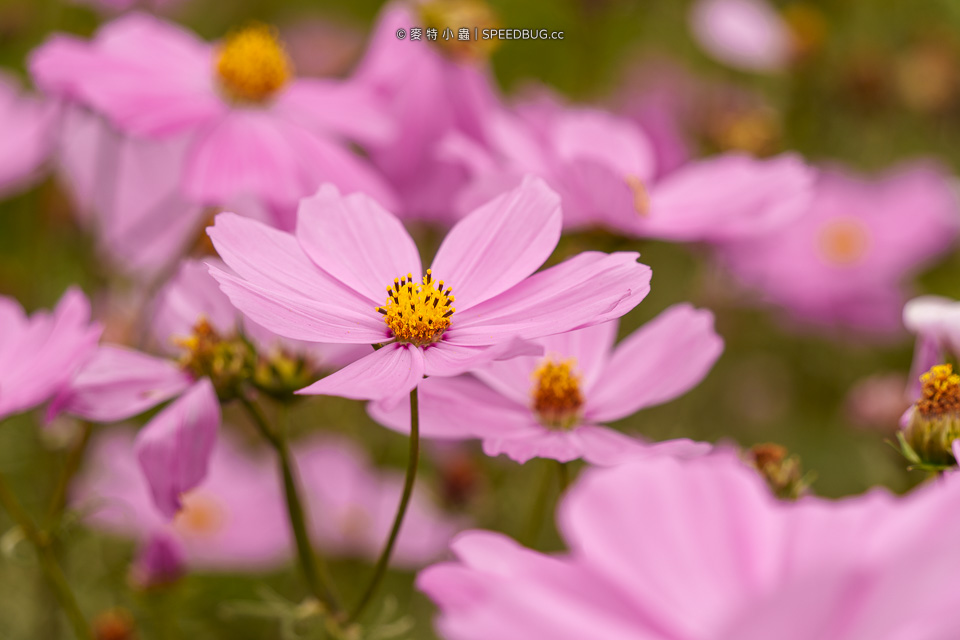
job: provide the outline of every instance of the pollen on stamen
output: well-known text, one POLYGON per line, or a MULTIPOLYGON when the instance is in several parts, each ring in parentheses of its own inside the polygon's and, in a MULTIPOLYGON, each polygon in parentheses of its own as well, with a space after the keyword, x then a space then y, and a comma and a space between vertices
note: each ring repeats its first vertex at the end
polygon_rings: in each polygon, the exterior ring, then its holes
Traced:
POLYGON ((227 96, 240 102, 263 102, 275 94, 286 85, 292 75, 292 64, 274 29, 264 24, 253 24, 227 36, 219 48, 216 60, 216 71, 222 87, 227 96))
POLYGON ((533 408, 542 424, 555 429, 571 429, 579 422, 581 409, 584 401, 580 386, 580 377, 575 371, 576 361, 572 359, 557 362, 547 357, 533 373, 534 386, 532 392, 533 408))
POLYGON ((387 296, 386 303, 376 310, 382 314, 387 325, 398 342, 426 345, 437 342, 450 325, 450 318, 456 310, 452 305, 455 299, 449 287, 444 291, 444 281, 434 282, 432 272, 428 269, 421 283, 414 282, 412 273, 408 273, 406 277, 396 278, 392 286, 386 288, 387 296))

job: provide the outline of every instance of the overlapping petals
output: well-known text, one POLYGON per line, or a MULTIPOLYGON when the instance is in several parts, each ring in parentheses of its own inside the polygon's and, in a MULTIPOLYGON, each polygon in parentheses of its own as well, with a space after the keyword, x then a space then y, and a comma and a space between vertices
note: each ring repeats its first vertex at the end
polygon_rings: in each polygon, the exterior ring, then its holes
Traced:
POLYGON ((493 346, 499 359, 514 356, 520 349, 501 345, 588 326, 621 316, 635 306, 649 291, 650 269, 636 262, 637 253, 585 254, 531 276, 550 254, 559 237, 561 221, 558 197, 540 180, 531 179, 471 213, 453 229, 442 244, 433 265, 433 278, 452 287, 456 300, 450 328, 435 342, 426 344, 398 343, 378 311, 395 279, 421 273, 416 246, 396 219, 362 194, 343 197, 327 186, 313 198, 302 201, 296 237, 232 215, 219 215, 209 236, 233 274, 214 267, 211 271, 235 306, 256 322, 281 335, 303 340, 390 345, 329 376, 304 392, 337 394, 352 398, 397 400, 417 385, 424 372, 436 375, 459 373, 490 360, 493 346))
MULTIPOLYGON (((713 330, 713 314, 687 305, 675 305, 613 348, 617 322, 610 322, 537 340, 544 350, 544 356, 526 356, 488 364, 461 378, 429 378, 420 386, 420 425, 423 436, 450 439, 481 438, 485 453, 492 456, 504 454, 521 463, 538 456, 565 461, 582 458, 596 465, 614 465, 626 460, 663 455, 690 457, 710 452, 711 445, 680 439, 654 445, 599 425, 603 422, 620 419, 641 409, 663 403, 690 390, 704 378, 722 351, 723 343, 713 330), (537 415, 533 400, 536 387, 535 371, 546 361, 558 362, 571 361, 583 404, 564 426, 550 426, 537 415)), ((402 432, 409 429, 409 404, 372 403, 368 410, 379 423, 402 432)))

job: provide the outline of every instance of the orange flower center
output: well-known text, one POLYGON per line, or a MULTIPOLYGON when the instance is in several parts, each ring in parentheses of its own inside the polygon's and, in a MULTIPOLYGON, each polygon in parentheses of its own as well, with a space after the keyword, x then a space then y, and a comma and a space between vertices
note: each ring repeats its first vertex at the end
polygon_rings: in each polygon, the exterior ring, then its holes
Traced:
POLYGON ((184 534, 196 537, 210 537, 222 530, 226 520, 226 512, 221 503, 211 496, 200 493, 188 493, 182 497, 183 507, 174 520, 174 525, 177 530, 184 534))
POLYGON ((817 240, 819 250, 822 256, 830 263, 840 266, 851 266, 861 261, 866 256, 870 241, 869 232, 865 224, 858 219, 850 217, 841 217, 828 222, 820 229, 817 240))
POLYGON ((216 71, 224 92, 235 101, 257 103, 265 101, 284 87, 292 76, 292 64, 274 29, 262 24, 255 24, 228 35, 219 47, 216 63, 216 71))
POLYGON ((579 422, 581 409, 584 402, 580 387, 580 377, 575 371, 575 359, 570 359, 558 362, 546 357, 533 373, 532 377, 535 383, 532 392, 533 408, 542 424, 555 429, 570 429, 579 422))

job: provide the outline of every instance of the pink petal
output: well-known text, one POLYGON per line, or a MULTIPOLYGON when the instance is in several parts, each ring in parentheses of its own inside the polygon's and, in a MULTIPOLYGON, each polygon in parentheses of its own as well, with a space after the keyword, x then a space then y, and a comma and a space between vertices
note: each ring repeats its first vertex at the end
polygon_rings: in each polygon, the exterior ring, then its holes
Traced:
POLYGON ((208 265, 196 260, 183 260, 179 269, 158 294, 153 307, 151 328, 154 339, 159 347, 169 352, 178 350, 174 343, 174 339, 191 336, 198 321, 203 319, 222 335, 229 335, 237 332, 239 315, 236 309, 222 292, 217 282, 210 274, 208 265))
POLYGON ((637 262, 638 254, 630 252, 609 253, 585 252, 560 264, 533 275, 506 292, 462 313, 455 313, 444 339, 452 343, 473 345, 496 344, 507 334, 530 339, 586 327, 620 317, 636 306, 649 292, 650 268, 637 262))
POLYGON ((133 417, 183 392, 193 384, 193 378, 173 362, 120 346, 104 345, 99 348, 93 356, 51 403, 47 416, 48 421, 60 413, 66 413, 95 422, 112 422, 133 417))
POLYGON ((447 343, 441 341, 424 349, 425 375, 446 377, 459 375, 477 369, 494 361, 508 360, 521 356, 539 355, 543 353, 543 348, 535 343, 514 338, 490 347, 460 346, 447 343))
POLYGON ((188 196, 211 205, 223 205, 244 197, 251 197, 276 205, 290 205, 315 192, 320 184, 329 182, 348 193, 359 191, 366 193, 386 206, 393 205, 394 196, 381 177, 363 160, 335 141, 325 138, 270 110, 234 109, 201 137, 193 149, 186 168, 184 189, 188 196))
POLYGON ((143 14, 133 14, 115 20, 102 28, 90 44, 69 36, 56 35, 32 54, 29 65, 37 84, 49 92, 80 100, 108 117, 121 129, 138 135, 161 136, 195 128, 225 113, 227 108, 214 89, 213 57, 211 47, 177 26, 143 14))
MULTIPOLYGON (((467 376, 453 378, 427 378, 420 383, 419 390, 420 430, 423 437, 461 440, 499 435, 510 436, 523 434, 540 427, 533 422, 529 408, 509 400, 483 384, 467 376)), ((410 423, 410 408, 408 399, 397 403, 385 402, 373 402, 368 405, 368 412, 379 424, 402 433, 409 433, 410 423)))
POLYGON ((138 434, 135 447, 136 457, 149 484, 154 502, 162 514, 172 519, 181 507, 181 496, 201 483, 206 476, 208 465, 220 426, 220 407, 214 388, 208 379, 202 378, 177 400, 151 420, 138 434))
POLYGON ((294 81, 278 96, 274 110, 319 133, 340 135, 364 144, 388 141, 394 133, 393 124, 387 116, 374 93, 355 82, 345 82, 326 79, 302 78, 294 81))
POLYGON ((457 309, 466 310, 509 289, 537 270, 553 251, 559 239, 562 219, 559 197, 541 180, 528 177, 517 189, 499 196, 476 210, 454 226, 441 245, 432 266, 435 278, 445 280, 453 289, 457 309))
POLYGON ((306 395, 332 395, 361 400, 384 400, 388 402, 398 402, 422 381, 424 369, 423 351, 418 347, 394 343, 385 346, 297 392, 306 395))
POLYGON ((22 94, 18 83, 0 71, 0 135, 5 141, 0 148, 0 193, 5 193, 36 177, 42 165, 51 153, 57 123, 58 109, 53 102, 48 103, 22 94))
POLYGON ((785 154, 766 160, 759 160, 738 154, 727 154, 722 156, 690 163, 653 185, 650 191, 650 214, 646 217, 637 216, 625 222, 623 229, 631 224, 638 235, 682 241, 723 241, 761 235, 793 220, 806 211, 810 203, 815 174, 797 155, 785 154))
POLYGON ((783 69, 789 61, 792 44, 792 36, 787 24, 774 8, 762 0, 699 0, 693 6, 690 16, 690 23, 693 34, 705 51, 721 62, 747 71, 771 72, 783 69))
POLYGON ((532 424, 539 427, 536 432, 525 434, 518 437, 501 437, 489 436, 483 438, 483 450, 486 455, 493 457, 503 454, 522 465, 533 458, 544 458, 557 460, 561 462, 568 462, 582 457, 583 451, 577 431, 555 430, 536 424, 531 413, 530 418, 532 424))
POLYGON ((713 314, 706 310, 698 310, 687 304, 680 304, 669 308, 619 344, 596 383, 586 394, 585 416, 592 421, 607 421, 620 419, 637 411, 672 399, 696 386, 707 374, 723 350, 723 342, 713 329, 713 314))
POLYGON ((208 232, 221 257, 236 274, 213 268, 210 273, 221 283, 221 288, 235 306, 255 322, 281 336, 316 342, 358 343, 372 344, 388 339, 388 330, 380 315, 366 299, 334 280, 314 265, 303 252, 295 237, 233 214, 220 214, 208 232))
POLYGON ((568 493, 558 513, 560 527, 574 557, 581 558, 616 583, 657 620, 664 637, 709 637, 730 614, 764 591, 779 568, 778 558, 786 532, 781 515, 761 478, 732 455, 717 455, 681 462, 668 457, 654 458, 585 474, 568 493))
POLYGON ((651 179, 655 171, 655 159, 652 145, 640 129, 629 121, 600 110, 588 109, 562 109, 558 115, 552 133, 552 141, 560 159, 568 162, 591 161, 622 177, 634 176, 645 181, 651 179))
POLYGON ((90 304, 79 289, 71 288, 62 297, 53 312, 39 311, 27 318, 16 300, 0 298, 0 350, 0 419, 34 407, 48 400, 63 388, 74 374, 94 352, 102 330, 99 324, 90 324, 90 304))
POLYGON ((599 466, 613 466, 633 461, 665 456, 681 459, 688 459, 708 454, 714 449, 710 443, 693 441, 685 438, 652 443, 639 438, 633 437, 603 426, 584 425, 577 428, 576 432, 579 438, 582 458, 591 464, 599 466))
POLYGON ((332 185, 324 185, 316 195, 301 201, 297 224, 297 237, 303 250, 317 266, 347 286, 367 297, 376 307, 385 303, 387 289, 394 283, 394 279, 406 277, 409 273, 418 281, 423 274, 417 247, 399 220, 370 198, 362 194, 343 196, 332 185))

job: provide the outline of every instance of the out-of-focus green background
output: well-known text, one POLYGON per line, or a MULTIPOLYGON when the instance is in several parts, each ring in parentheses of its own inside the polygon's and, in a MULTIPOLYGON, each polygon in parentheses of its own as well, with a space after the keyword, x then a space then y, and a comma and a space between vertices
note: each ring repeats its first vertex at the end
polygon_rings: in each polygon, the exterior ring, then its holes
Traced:
MULTIPOLYGON (((772 147, 797 150, 815 162, 837 160, 872 171, 917 155, 934 155, 954 168, 960 157, 960 1, 826 0, 793 4, 819 19, 820 40, 803 63, 792 72, 764 78, 728 70, 707 59, 693 44, 686 26, 687 3, 676 0, 500 0, 492 2, 504 27, 563 29, 564 41, 506 42, 492 57, 499 82, 507 92, 529 81, 540 81, 576 100, 610 101, 633 90, 630 72, 640 59, 654 55, 676 61, 696 77, 751 89, 767 104, 780 131, 772 147), (910 93, 911 77, 923 88, 936 85, 933 97, 910 93)), ((654 272, 652 294, 622 322, 622 336, 676 302, 687 301, 713 309, 727 349, 706 381, 681 399, 621 421, 617 427, 656 439, 680 436, 749 445, 770 440, 784 444, 818 475, 813 490, 824 496, 843 496, 881 484, 900 492, 923 479, 905 472, 902 458, 884 442, 888 432, 854 426, 847 407, 847 392, 862 377, 889 372, 907 374, 913 342, 907 334, 880 344, 849 334, 826 334, 792 328, 779 312, 742 305, 744 299, 712 264, 705 249, 654 242, 627 242, 604 234, 581 234, 563 239, 559 254, 590 248, 639 248, 654 272)), ((275 622, 223 616, 231 601, 258 601, 261 583, 293 601, 304 594, 293 570, 269 576, 191 576, 173 593, 163 597, 134 593, 125 586, 132 546, 72 526, 60 550, 88 615, 119 605, 134 614, 141 638, 263 639, 279 637, 275 622), (166 618, 169 636, 158 635, 166 618)), ((70 203, 52 178, 0 203, 0 293, 17 297, 29 309, 53 304, 67 285, 78 282, 91 296, 104 281, 88 240, 71 220, 70 203)), ((329 20, 359 55, 380 2, 186 0, 174 16, 210 39, 254 18, 287 27, 318 19, 329 20)), ((471 446, 475 486, 466 504, 455 507, 473 514, 478 526, 500 530, 546 550, 562 546, 550 524, 537 536, 528 532, 535 495, 543 477, 556 471, 551 461, 535 461, 521 467, 504 459, 489 460, 471 446)), ((8 535, 0 541, 0 640, 68 638, 38 577, 31 554, 8 535)), ((93 9, 56 0, 0 0, 0 66, 22 74, 25 55, 55 29, 90 35, 102 19, 93 9)), ((0 432, 0 465, 32 512, 43 512, 64 454, 54 433, 38 431, 31 415, 9 421, 0 432)), ((372 423, 359 403, 318 397, 300 405, 294 417, 300 431, 327 429, 348 432, 386 466, 404 465, 406 440, 372 423)), ((415 619, 409 638, 431 638, 429 601, 411 589, 412 573, 394 573, 382 591, 396 596, 399 611, 415 619)), ((954 254, 918 281, 916 291, 960 298, 960 255, 954 254)), ((368 564, 338 561, 333 570, 346 595, 355 597, 371 570, 368 564)), ((427 446, 421 480, 442 492, 443 467, 427 446)), ((0 513, 0 534, 10 526, 0 513)))

